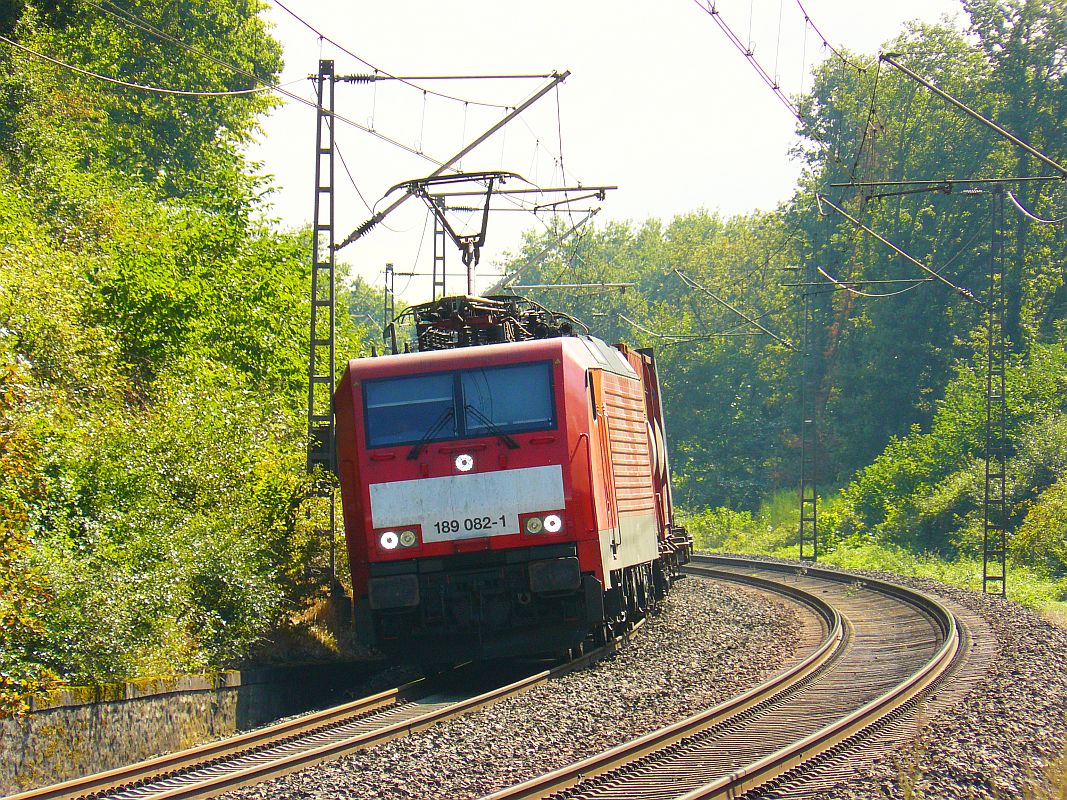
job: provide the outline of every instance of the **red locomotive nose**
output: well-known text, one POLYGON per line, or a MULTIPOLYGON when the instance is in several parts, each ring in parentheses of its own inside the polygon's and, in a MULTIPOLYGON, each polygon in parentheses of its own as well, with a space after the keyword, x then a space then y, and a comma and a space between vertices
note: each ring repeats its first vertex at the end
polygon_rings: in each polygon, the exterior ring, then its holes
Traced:
POLYGON ((686 549, 666 544, 674 534, 665 451, 656 445, 662 421, 653 360, 649 355, 610 347, 592 337, 562 337, 362 359, 350 363, 336 395, 338 460, 359 635, 366 643, 385 642, 419 658, 472 657, 556 650, 577 645, 586 636, 645 612, 665 590, 686 549))

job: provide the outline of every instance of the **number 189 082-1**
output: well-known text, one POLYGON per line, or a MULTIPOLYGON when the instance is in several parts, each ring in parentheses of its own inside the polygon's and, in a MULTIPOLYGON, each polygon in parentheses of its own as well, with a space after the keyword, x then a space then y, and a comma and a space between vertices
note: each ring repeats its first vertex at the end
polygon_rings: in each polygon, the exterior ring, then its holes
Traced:
POLYGON ((503 527, 506 523, 506 515, 501 515, 496 518, 488 516, 480 516, 465 518, 461 520, 440 520, 435 523, 435 528, 438 534, 456 533, 463 531, 468 532, 489 531, 497 527, 503 527))

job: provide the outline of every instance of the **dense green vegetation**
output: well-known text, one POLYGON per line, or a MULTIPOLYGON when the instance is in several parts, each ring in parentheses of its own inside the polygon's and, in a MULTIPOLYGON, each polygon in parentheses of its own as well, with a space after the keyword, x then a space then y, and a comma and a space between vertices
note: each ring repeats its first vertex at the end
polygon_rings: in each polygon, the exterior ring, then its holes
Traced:
MULTIPOLYGON (((991 239, 989 186, 878 196, 875 189, 833 189, 830 184, 866 180, 997 178, 1050 174, 1050 169, 887 65, 850 53, 863 72, 832 58, 817 70, 813 92, 800 102, 806 122, 797 154, 807 166, 794 197, 773 213, 728 219, 699 211, 664 224, 614 225, 563 241, 564 224, 531 238, 510 264, 527 283, 637 281, 634 291, 569 297, 546 292, 538 299, 594 322, 602 335, 656 347, 669 404, 671 454, 677 492, 705 546, 796 554, 797 512, 767 514, 767 497, 799 482, 801 284, 814 282, 815 329, 812 350, 820 430, 821 546, 826 554, 862 553, 895 562, 949 559, 972 582, 981 550, 984 471, 986 327, 984 307, 968 298, 986 296, 991 239), (931 277, 815 199, 820 193, 962 289, 960 293, 936 280, 923 283, 866 284, 849 282, 931 277)), ((1008 356, 1010 555, 1041 584, 1034 592, 1013 581, 1016 598, 1067 599, 1067 486, 1067 289, 1064 284, 1065 225, 1038 225, 1008 203, 1005 228, 1008 356)), ((1060 33, 1067 6, 1062 0, 976 0, 964 3, 973 24, 964 33, 945 26, 912 26, 884 49, 1062 163, 1067 162, 1067 47, 1060 33)), ((1019 202, 1041 218, 1062 218, 1067 211, 1067 186, 1062 180, 1012 185, 1019 202)))
MULTIPOLYGON (((232 666, 322 586, 323 542, 314 538, 300 507, 309 491, 304 465, 309 258, 307 234, 279 234, 256 221, 261 181, 239 153, 268 97, 258 94, 206 99, 152 94, 102 84, 0 46, 0 332, 0 712, 20 709, 26 697, 56 676, 76 682, 232 666)), ((250 82, 82 2, 26 3, 2 21, 4 36, 93 70, 147 84, 217 91, 245 88, 250 82)), ((279 48, 256 15, 256 4, 220 0, 189 7, 150 1, 136 3, 136 13, 150 24, 267 78, 279 69, 279 48)), ((353 326, 344 323, 341 352, 358 352, 353 326)))
MULTIPOLYGON (((240 152, 271 97, 260 92, 208 98, 155 94, 111 85, 56 67, 0 41, 0 419, 0 714, 25 708, 25 699, 55 680, 92 681, 237 664, 322 592, 324 550, 304 512, 311 488, 303 470, 309 236, 278 232, 257 220, 267 186, 240 152)), ((793 198, 775 211, 728 219, 698 210, 665 223, 613 224, 561 240, 570 220, 530 237, 511 263, 527 282, 633 281, 634 290, 538 298, 591 323, 602 337, 655 346, 664 382, 677 495, 704 546, 786 553, 795 548, 800 368, 799 306, 809 264, 820 267, 813 352, 822 440, 822 546, 829 559, 972 581, 981 525, 985 339, 982 307, 940 283, 848 285, 882 298, 867 297, 830 282, 928 277, 815 200, 819 192, 979 298, 984 294, 989 255, 989 195, 942 191, 886 197, 829 187, 849 180, 1040 175, 1047 169, 888 67, 853 53, 864 73, 831 59, 816 73, 797 154, 807 167, 793 198)), ((1062 599, 1067 591, 1067 300, 1064 226, 1039 225, 1008 208, 1010 498, 1016 597, 1032 601, 1062 599)), ((148 24, 137 27, 107 0, 25 0, 0 7, 0 35, 80 66, 145 84, 217 91, 248 90, 252 80, 166 38, 172 35, 263 79, 278 74, 280 55, 251 2, 219 0, 177 5, 155 0, 123 4, 148 24)), ((967 0, 971 30, 914 26, 886 46, 908 64, 1054 157, 1067 161, 1067 54, 1061 32, 1066 0, 967 0)), ((340 357, 359 353, 363 329, 381 314, 380 293, 357 281, 343 297, 340 357)), ((1018 185, 1018 201, 1045 219, 1067 214, 1067 187, 1060 181, 1018 185)))

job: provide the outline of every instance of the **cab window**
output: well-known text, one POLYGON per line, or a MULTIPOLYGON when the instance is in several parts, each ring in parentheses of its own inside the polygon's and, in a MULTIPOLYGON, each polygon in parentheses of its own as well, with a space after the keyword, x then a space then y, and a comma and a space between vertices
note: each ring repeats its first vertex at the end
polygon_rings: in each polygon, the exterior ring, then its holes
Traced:
POLYGON ((468 436, 490 435, 496 432, 510 433, 551 428, 555 426, 550 363, 537 363, 462 371, 461 386, 464 409, 464 428, 468 436))
POLYGON ((368 447, 375 448, 417 442, 435 425, 439 425, 434 438, 448 439, 456 437, 458 430, 457 418, 454 412, 454 374, 450 372, 363 382, 368 447))

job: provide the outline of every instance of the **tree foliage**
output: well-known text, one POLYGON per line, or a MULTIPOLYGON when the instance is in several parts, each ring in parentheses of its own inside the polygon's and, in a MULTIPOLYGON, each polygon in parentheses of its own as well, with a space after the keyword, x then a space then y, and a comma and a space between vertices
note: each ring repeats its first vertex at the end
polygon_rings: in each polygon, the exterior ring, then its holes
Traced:
MULTIPOLYGON (((816 322, 808 348, 820 436, 819 483, 844 486, 849 512, 824 521, 828 539, 859 534, 919 550, 972 554, 980 538, 985 426, 986 305, 991 244, 992 186, 945 182, 928 192, 914 186, 860 187, 861 182, 1046 176, 1051 169, 888 65, 850 53, 862 71, 831 57, 816 69, 812 91, 798 100, 805 121, 796 154, 806 166, 794 197, 774 213, 726 219, 705 212, 681 216, 668 224, 614 225, 560 243, 563 224, 532 237, 507 269, 523 269, 523 282, 637 281, 636 288, 622 295, 541 293, 539 300, 592 321, 600 334, 656 347, 667 399, 677 496, 691 506, 716 505, 751 511, 776 489, 797 484, 802 359, 726 307, 726 303, 800 348, 801 296, 809 291, 816 322), (926 272, 832 209, 822 196, 929 268, 926 272), (684 272, 712 293, 685 284, 673 270, 684 272)), ((1067 255, 1065 225, 1039 225, 1008 202, 1003 229, 1009 350, 1009 437, 1015 449, 1011 479, 1015 558, 1062 572, 1062 510, 1058 443, 1064 411, 1063 353, 1067 330, 1063 263, 1067 255)), ((971 28, 914 24, 883 47, 905 65, 1062 163, 1067 162, 1067 52, 1062 34, 1063 0, 967 0, 971 28)), ((1012 183, 1015 198, 1036 216, 1051 219, 1067 215, 1067 194, 1063 180, 1012 183)))
POLYGON ((638 228, 618 223, 560 244, 563 223, 529 239, 509 269, 521 268, 523 283, 637 283, 633 289, 567 293, 543 291, 536 298, 549 307, 560 308, 591 324, 596 334, 610 341, 622 340, 654 347, 667 400, 667 426, 678 496, 690 504, 728 503, 752 507, 770 485, 789 480, 794 472, 789 450, 797 413, 788 376, 797 363, 790 339, 795 339, 790 309, 792 290, 776 283, 788 263, 788 239, 776 215, 759 215, 729 220, 702 211, 677 217, 667 227, 654 220, 638 228), (761 322, 782 341, 766 336, 719 300, 761 322), (674 269, 712 293, 693 289, 674 269))
POLYGON ((51 598, 42 575, 32 564, 28 505, 41 496, 41 483, 36 468, 36 444, 24 429, 21 418, 24 412, 26 368, 11 359, 6 336, 2 341, 6 357, 0 368, 0 715, 26 711, 28 699, 55 679, 56 674, 45 665, 46 617, 51 598))
MULTIPOLYGON (((0 63, 6 68, 0 80, 9 102, 0 116, 0 131, 8 135, 11 154, 31 161, 57 145, 94 170, 117 172, 164 196, 185 198, 234 218, 247 213, 260 181, 245 169, 237 145, 247 140, 255 128, 257 115, 274 103, 271 94, 260 91, 223 97, 195 97, 143 91, 114 85, 37 60, 33 55, 8 49, 0 63)), ((86 70, 135 84, 202 92, 231 92, 262 88, 257 81, 273 81, 281 67, 280 44, 270 36, 256 1, 215 0, 183 5, 155 0, 60 0, 25 4, 14 28, 15 36, 24 46, 86 70)))
MULTIPOLYGON (((327 551, 302 506, 311 489, 304 469, 311 234, 280 234, 257 222, 260 182, 238 149, 269 100, 260 94, 200 99, 120 89, 7 49, 0 53, 0 278, 0 553, 0 713, 24 710, 26 698, 55 679, 93 681, 232 666, 323 588, 327 551)), ((139 83, 206 90, 246 89, 249 80, 118 17, 121 12, 269 80, 279 67, 279 45, 268 37, 256 3, 219 0, 189 6, 147 1, 118 4, 60 0, 16 5, 1 22, 23 44, 86 69, 139 83)), ((338 351, 344 357, 361 351, 356 327, 341 314, 338 351)))
MULTIPOLYGON (((259 92, 197 98, 121 88, 0 45, 0 382, 0 713, 23 710, 28 697, 55 679, 93 680, 233 665, 322 587, 323 544, 300 509, 311 487, 303 472, 310 234, 279 234, 256 220, 265 185, 239 151, 271 98, 259 92)), ((803 175, 792 199, 773 212, 727 218, 703 210, 639 225, 614 223, 563 239, 571 221, 558 220, 527 240, 508 266, 529 283, 635 283, 629 291, 539 292, 536 299, 588 321, 602 337, 655 347, 667 402, 668 431, 678 499, 692 508, 719 505, 738 510, 710 512, 717 541, 728 542, 757 523, 748 512, 798 478, 801 374, 801 300, 809 294, 817 322, 807 348, 821 430, 820 482, 846 486, 832 518, 824 520, 825 544, 853 536, 900 548, 970 554, 979 540, 984 436, 985 309, 966 295, 984 299, 990 253, 990 195, 951 184, 933 192, 889 193, 835 183, 1040 175, 1045 167, 894 70, 869 59, 863 72, 826 60, 801 103, 803 175), (966 292, 954 292, 816 200, 825 197, 966 292)), ((85 70, 158 87, 233 92, 276 77, 281 57, 253 1, 23 0, 0 8, 2 35, 85 70)), ((1013 556, 1063 576, 1067 461, 1065 227, 1039 224, 1009 207, 1006 235, 1013 556)), ((971 29, 913 25, 887 45, 904 63, 1057 159, 1067 161, 1064 0, 966 0, 971 29)), ((358 355, 382 311, 382 293, 358 282, 340 296, 338 358, 358 355)), ((1020 183, 1015 198, 1040 218, 1067 214, 1064 183, 1020 183)))

